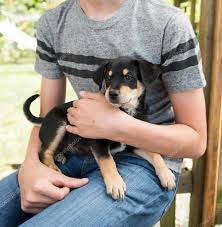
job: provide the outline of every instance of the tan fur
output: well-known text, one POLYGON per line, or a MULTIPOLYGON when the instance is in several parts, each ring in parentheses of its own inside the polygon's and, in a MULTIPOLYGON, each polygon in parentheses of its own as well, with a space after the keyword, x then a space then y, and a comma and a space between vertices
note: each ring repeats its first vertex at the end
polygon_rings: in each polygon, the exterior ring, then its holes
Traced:
POLYGON ((126 185, 122 178, 118 172, 115 162, 110 152, 108 157, 100 157, 96 152, 92 151, 93 154, 97 162, 104 180, 106 186, 107 194, 108 194, 112 195, 113 199, 117 200, 122 199, 124 198, 126 189, 126 185))
POLYGON ((149 152, 139 149, 138 149, 133 152, 135 153, 148 161, 152 164, 155 169, 156 175, 158 176, 162 186, 166 188, 168 188, 168 190, 171 190, 175 188, 176 186, 175 177, 171 170, 168 168, 161 155, 160 155, 156 153, 149 152))
POLYGON ((108 74, 111 78, 112 74, 112 70, 111 69, 108 73, 108 74))
MULTIPOLYGON (((132 89, 125 85, 122 85, 120 88, 119 104, 111 104, 115 106, 115 107, 119 107, 121 106, 129 110, 127 111, 130 115, 134 115, 134 111, 137 107, 139 103, 138 100, 138 99, 144 91, 144 85, 139 81, 137 81, 137 87, 136 89, 132 89)), ((109 97, 109 93, 110 87, 107 87, 105 93, 105 97, 108 102, 110 102, 109 97)))
POLYGON ((56 165, 54 161, 54 156, 59 144, 63 138, 65 134, 66 130, 64 125, 57 130, 57 134, 56 136, 46 151, 44 151, 43 163, 47 166, 55 170, 60 171, 58 167, 56 165))
POLYGON ((120 102, 123 103, 125 103, 121 106, 129 111, 127 111, 130 115, 134 115, 134 111, 137 107, 139 103, 138 100, 138 99, 142 94, 144 90, 144 87, 142 83, 138 81, 137 82, 137 88, 135 89, 131 89, 127 86, 122 86, 120 89, 120 102), (125 100, 128 99, 128 102, 125 100))
POLYGON ((123 75, 126 76, 129 72, 130 71, 126 68, 124 69, 123 70, 123 75))
POLYGON ((44 157, 43 162, 46 166, 57 171, 60 171, 58 167, 56 165, 54 161, 54 151, 47 149, 44 153, 44 157))

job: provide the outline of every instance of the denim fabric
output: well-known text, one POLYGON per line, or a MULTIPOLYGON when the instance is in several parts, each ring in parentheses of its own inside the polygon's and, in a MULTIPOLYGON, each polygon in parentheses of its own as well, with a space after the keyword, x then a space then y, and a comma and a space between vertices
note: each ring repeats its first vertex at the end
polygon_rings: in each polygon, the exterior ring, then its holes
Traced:
MULTIPOLYGON (((142 159, 120 154, 116 154, 114 158, 117 164, 118 170, 125 181, 127 186, 127 195, 123 201, 115 201, 105 193, 105 186, 96 162, 92 157, 86 156, 78 156, 70 155, 65 164, 60 166, 64 174, 75 177, 88 177, 90 181, 87 185, 80 188, 72 190, 68 196, 64 200, 57 202, 36 215, 25 214, 20 207, 20 192, 17 180, 17 172, 14 173, 0 181, 0 227, 23 226, 42 226, 65 226, 88 227, 109 226, 118 227, 129 226, 146 227, 153 226, 159 220, 169 207, 177 190, 169 191, 161 187, 158 177, 155 175, 154 168, 146 161, 142 159)), ((178 185, 179 174, 174 172, 178 185)))

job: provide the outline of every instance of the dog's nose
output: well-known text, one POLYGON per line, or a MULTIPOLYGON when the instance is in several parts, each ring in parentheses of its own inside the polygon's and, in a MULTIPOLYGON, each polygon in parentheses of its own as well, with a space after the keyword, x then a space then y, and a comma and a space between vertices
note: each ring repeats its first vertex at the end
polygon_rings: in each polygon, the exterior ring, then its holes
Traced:
POLYGON ((119 91, 117 90, 110 90, 109 93, 110 98, 117 98, 119 95, 119 91))

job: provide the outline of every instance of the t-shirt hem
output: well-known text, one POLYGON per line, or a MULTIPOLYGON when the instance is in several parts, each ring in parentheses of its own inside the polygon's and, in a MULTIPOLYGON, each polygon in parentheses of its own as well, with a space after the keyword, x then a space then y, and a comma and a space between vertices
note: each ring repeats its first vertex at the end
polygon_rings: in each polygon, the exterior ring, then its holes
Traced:
POLYGON ((64 75, 63 73, 56 71, 51 70, 49 71, 40 69, 36 67, 35 66, 35 71, 45 77, 49 79, 58 79, 63 77, 64 75))
POLYGON ((197 82, 195 81, 191 86, 190 84, 180 85, 178 84, 174 86, 167 86, 167 90, 170 92, 176 93, 181 92, 190 91, 192 90, 206 87, 207 83, 205 82, 197 82))

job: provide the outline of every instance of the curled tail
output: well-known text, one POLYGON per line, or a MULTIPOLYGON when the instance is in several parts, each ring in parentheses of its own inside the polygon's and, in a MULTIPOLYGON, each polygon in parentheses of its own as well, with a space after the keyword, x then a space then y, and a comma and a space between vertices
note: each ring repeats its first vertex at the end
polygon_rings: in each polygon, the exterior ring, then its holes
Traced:
POLYGON ((23 111, 27 119, 31 122, 35 124, 41 124, 43 119, 42 117, 37 117, 32 114, 30 110, 31 103, 40 96, 38 95, 40 94, 35 94, 37 95, 34 95, 28 98, 25 102, 23 106, 23 111))

